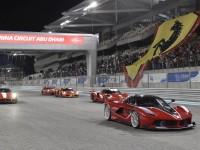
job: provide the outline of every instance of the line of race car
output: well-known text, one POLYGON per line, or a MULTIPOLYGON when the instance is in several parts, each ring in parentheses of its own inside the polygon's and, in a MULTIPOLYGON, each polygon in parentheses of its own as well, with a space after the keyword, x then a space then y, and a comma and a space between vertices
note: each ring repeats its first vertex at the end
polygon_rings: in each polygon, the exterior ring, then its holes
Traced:
POLYGON ((78 91, 76 91, 71 88, 63 88, 59 89, 54 87, 45 87, 41 90, 41 94, 44 95, 55 95, 57 97, 78 97, 79 95, 78 91))
MULTIPOLYGON (((142 95, 140 94, 130 95, 127 93, 123 93, 117 89, 108 88, 100 91, 90 91, 90 99, 94 102, 99 102, 104 103, 104 115, 105 119, 109 121, 112 120, 118 122, 120 122, 131 125, 135 128, 142 128, 159 130, 172 129, 179 129, 192 128, 196 126, 196 122, 192 122, 192 114, 185 106, 181 105, 176 106, 172 106, 169 104, 175 101, 173 98, 170 102, 167 102, 161 98, 157 96, 151 95, 142 95)), ((53 95, 56 97, 79 97, 79 92, 70 88, 60 88, 60 89, 53 87, 44 87, 41 91, 41 95, 53 95)), ((0 102, 4 102, 17 103, 17 94, 12 92, 9 88, 0 88, 0 102)))

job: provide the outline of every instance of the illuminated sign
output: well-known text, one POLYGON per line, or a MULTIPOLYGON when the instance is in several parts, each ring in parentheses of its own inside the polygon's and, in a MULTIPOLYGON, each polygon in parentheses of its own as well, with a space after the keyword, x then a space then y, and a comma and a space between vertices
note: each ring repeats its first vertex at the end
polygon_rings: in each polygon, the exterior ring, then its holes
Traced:
POLYGON ((46 35, 28 34, 0 34, 0 43, 15 43, 32 44, 68 44, 79 45, 84 44, 84 37, 80 36, 72 36, 54 35, 46 35))

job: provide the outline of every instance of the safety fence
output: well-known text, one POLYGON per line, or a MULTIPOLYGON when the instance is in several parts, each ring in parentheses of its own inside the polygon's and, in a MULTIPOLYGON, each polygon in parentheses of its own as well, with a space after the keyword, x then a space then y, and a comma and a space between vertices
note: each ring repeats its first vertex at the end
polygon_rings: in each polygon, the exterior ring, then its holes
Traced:
MULTIPOLYGON (((200 89, 200 72, 198 71, 192 71, 185 70, 177 72, 159 73, 144 73, 141 77, 141 79, 138 86, 140 88, 179 88, 196 89, 200 89)), ((43 86, 58 86, 79 87, 88 87, 89 85, 89 77, 87 76, 78 76, 74 77, 63 77, 57 78, 39 79, 29 80, 17 81, 17 83, 12 81, 11 84, 17 85, 29 85, 34 86, 38 85, 43 86)), ((127 87, 126 81, 124 75, 122 74, 116 74, 114 75, 99 75, 95 77, 96 79, 96 84, 93 85, 93 87, 127 87)))

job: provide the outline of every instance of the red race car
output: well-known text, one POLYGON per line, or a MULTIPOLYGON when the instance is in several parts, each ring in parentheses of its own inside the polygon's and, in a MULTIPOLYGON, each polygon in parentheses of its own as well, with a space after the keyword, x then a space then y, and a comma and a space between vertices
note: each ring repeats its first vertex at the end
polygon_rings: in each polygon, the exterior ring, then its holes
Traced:
POLYGON ((55 91, 55 87, 45 87, 41 90, 41 94, 44 95, 54 95, 55 91))
POLYGON ((58 96, 61 97, 78 97, 79 95, 78 91, 76 91, 71 88, 63 88, 59 89, 56 89, 55 92, 55 96, 58 97, 58 96))
POLYGON ((129 96, 129 94, 125 93, 121 93, 119 90, 115 89, 107 88, 109 89, 104 89, 101 91, 92 91, 91 90, 90 97, 93 102, 104 102, 109 99, 109 100, 113 99, 111 100, 123 100, 128 98, 129 96))
MULTIPOLYGON (((104 115, 107 121, 108 120, 113 120, 129 124, 136 128, 158 129, 176 129, 191 128, 196 126, 195 122, 192 122, 192 115, 190 111, 184 106, 177 106, 173 107, 168 104, 170 103, 168 103, 161 98, 156 96, 150 95, 134 95, 136 96, 131 96, 125 100, 114 100, 109 101, 109 99, 105 104, 104 111, 104 115)), ((176 100, 171 100, 172 103, 176 100)))
POLYGON ((4 102, 3 103, 7 102, 16 104, 18 100, 17 97, 17 93, 13 93, 10 89, 6 88, 0 88, 0 102, 4 102))

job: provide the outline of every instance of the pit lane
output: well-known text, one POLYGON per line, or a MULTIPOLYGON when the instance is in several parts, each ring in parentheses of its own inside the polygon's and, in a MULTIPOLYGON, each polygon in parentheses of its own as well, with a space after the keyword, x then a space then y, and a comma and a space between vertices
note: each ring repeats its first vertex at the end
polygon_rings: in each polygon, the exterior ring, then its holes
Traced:
POLYGON ((170 149, 177 150, 199 149, 200 145, 199 141, 200 137, 200 126, 199 128, 200 120, 200 106, 194 106, 186 105, 193 114, 193 119, 197 124, 196 129, 184 130, 160 131, 155 131, 140 129, 135 129, 130 126, 121 123, 105 120, 103 114, 103 104, 97 103, 92 103, 88 94, 81 95, 77 98, 59 98, 52 96, 42 96, 40 91, 28 89, 17 89, 19 96, 19 100, 18 104, 0 104, 0 147, 4 150, 56 150, 122 150, 126 149, 143 150, 148 150, 159 149, 166 150, 170 149))

